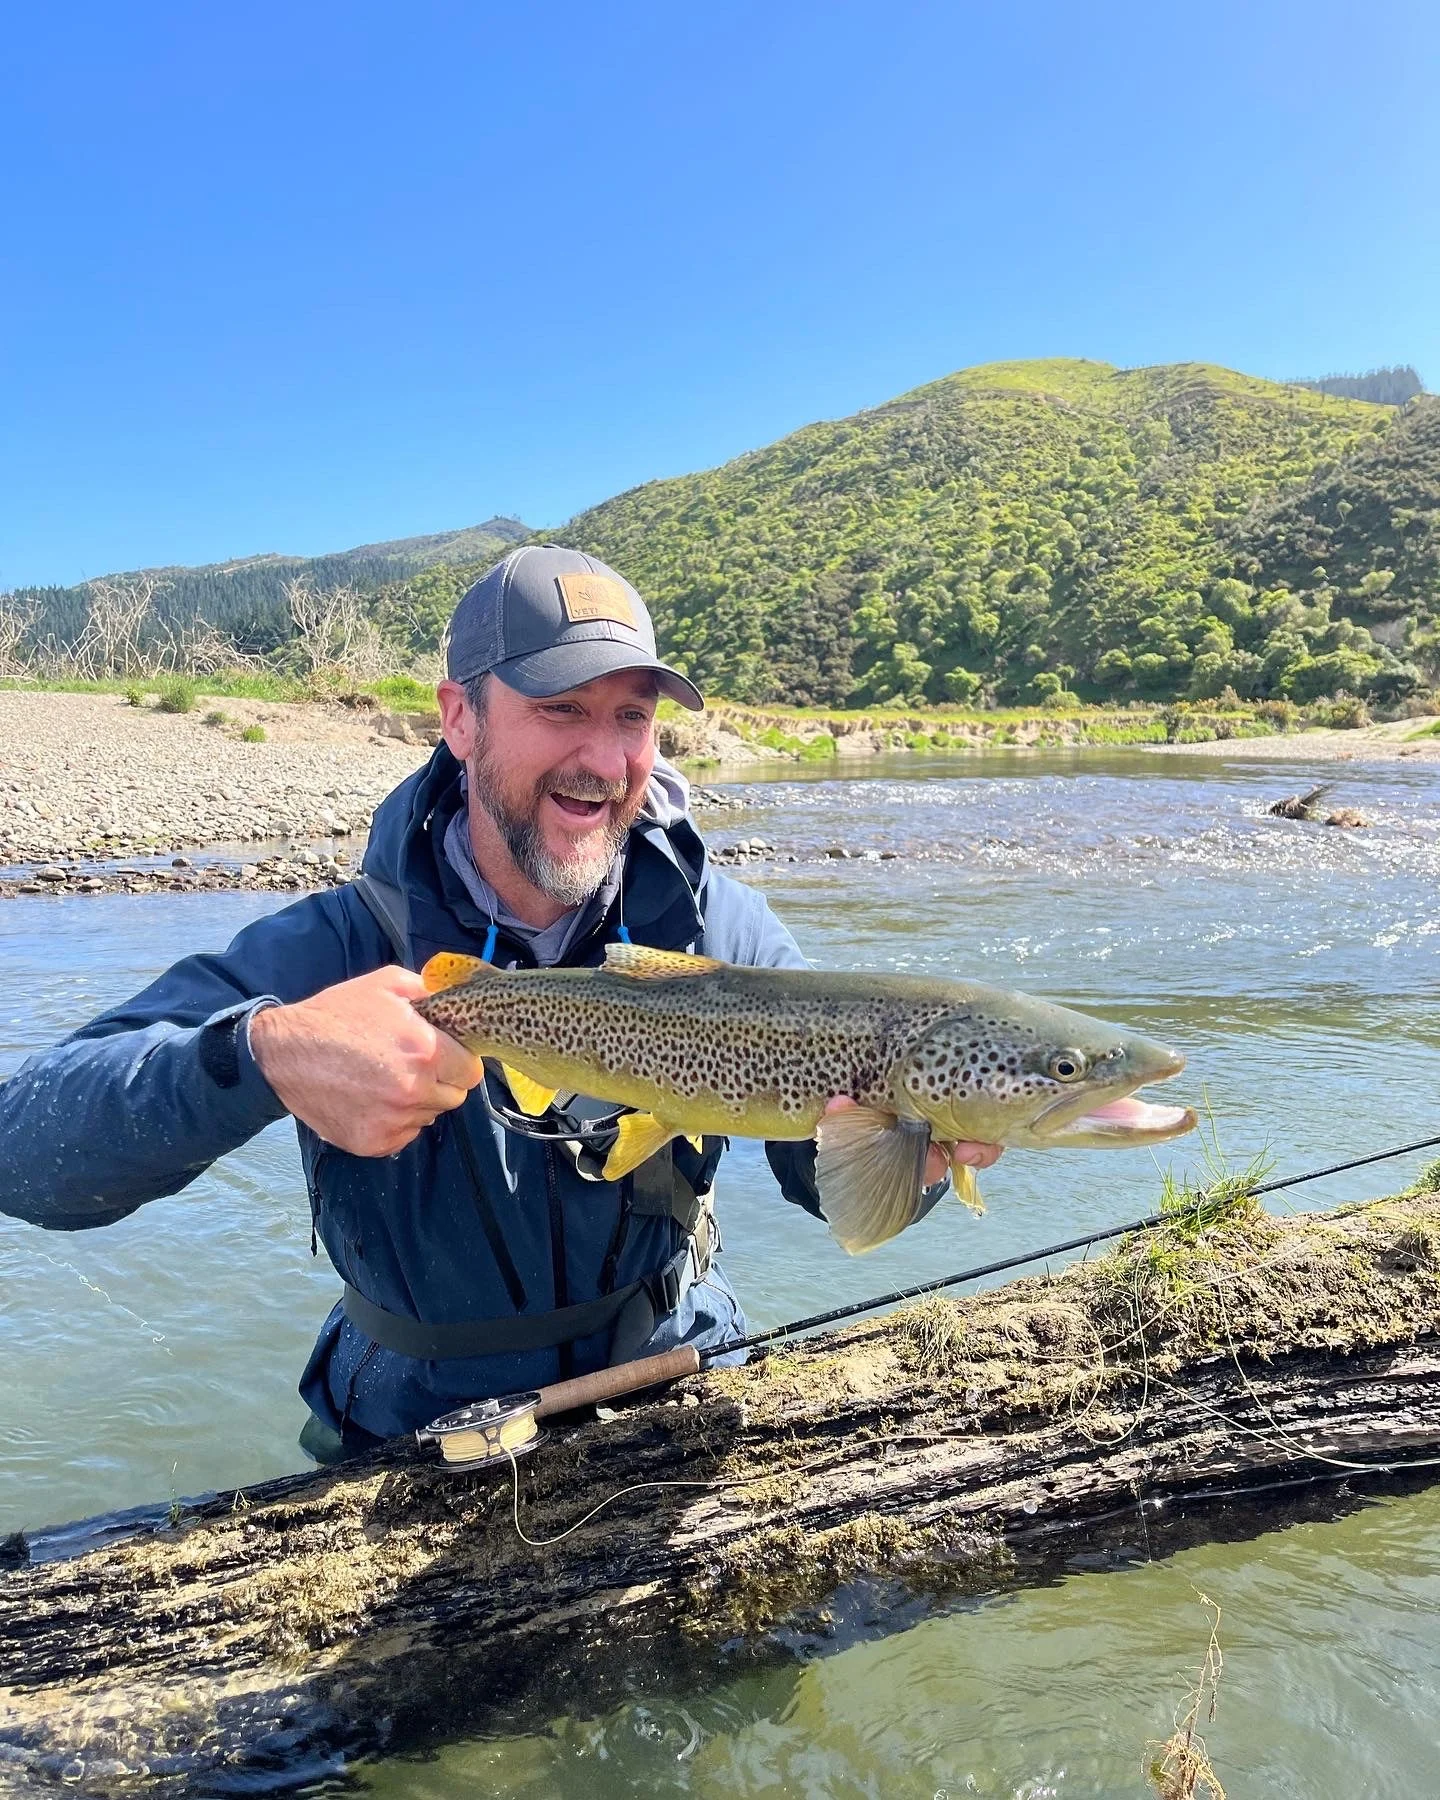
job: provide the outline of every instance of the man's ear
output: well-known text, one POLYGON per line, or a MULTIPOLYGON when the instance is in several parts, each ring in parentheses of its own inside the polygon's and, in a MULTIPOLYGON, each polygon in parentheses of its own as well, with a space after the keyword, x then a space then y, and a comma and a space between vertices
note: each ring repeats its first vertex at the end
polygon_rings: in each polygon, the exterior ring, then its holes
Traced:
POLYGON ((464 687, 458 682, 447 679, 437 684, 436 695, 444 740, 454 756, 463 764, 467 764, 474 750, 477 736, 477 721, 464 687))

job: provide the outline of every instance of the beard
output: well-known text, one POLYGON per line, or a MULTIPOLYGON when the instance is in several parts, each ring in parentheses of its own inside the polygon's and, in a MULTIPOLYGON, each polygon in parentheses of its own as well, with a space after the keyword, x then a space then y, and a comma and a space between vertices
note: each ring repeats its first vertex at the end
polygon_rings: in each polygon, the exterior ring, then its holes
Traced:
POLYGON ((530 885, 567 909, 580 905, 600 889, 644 802, 644 785, 633 795, 625 782, 609 782, 589 771, 554 769, 539 777, 528 797, 516 804, 507 793, 503 773, 482 731, 472 754, 469 791, 498 829, 515 865, 530 885), (553 792, 584 801, 611 803, 609 821, 575 842, 570 855, 559 856, 546 845, 538 814, 543 800, 553 792))

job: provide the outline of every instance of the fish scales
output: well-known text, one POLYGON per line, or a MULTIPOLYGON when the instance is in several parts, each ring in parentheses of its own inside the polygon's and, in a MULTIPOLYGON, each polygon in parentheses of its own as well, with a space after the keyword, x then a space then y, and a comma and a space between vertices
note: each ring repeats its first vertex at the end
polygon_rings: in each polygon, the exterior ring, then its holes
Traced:
POLYGON ((883 978, 832 976, 817 993, 807 972, 753 970, 726 965, 710 973, 662 981, 642 981, 605 970, 575 972, 579 979, 561 989, 552 971, 513 971, 421 1003, 427 1017, 481 1054, 497 1055, 536 1079, 588 1093, 587 1080, 605 1085, 600 1098, 618 1098, 650 1108, 678 1100, 704 1129, 735 1130, 761 1109, 769 1136, 808 1137, 830 1097, 845 1093, 863 1104, 914 1112, 894 1081, 897 1066, 966 991, 923 998, 886 993, 883 978))
MULTIPOLYGON (((414 1004, 424 1017, 480 1055, 500 1061, 521 1110, 539 1115, 562 1093, 584 1095, 625 1108, 603 1167, 608 1180, 625 1175, 676 1136, 702 1133, 817 1140, 816 1179, 822 1210, 838 1240, 852 1252, 872 1248, 918 1216, 929 1142, 971 1140, 1021 1147, 1116 1147, 1160 1142, 1194 1127, 1194 1111, 1135 1101, 1134 1090, 1180 1072, 1185 1059, 1161 1044, 1050 1002, 1001 988, 927 978, 753 968, 622 943, 608 947, 604 968, 500 971, 466 956, 436 956, 423 971, 430 994, 414 1004)), ((951 1162, 958 1193, 978 1208, 973 1171, 951 1162)))

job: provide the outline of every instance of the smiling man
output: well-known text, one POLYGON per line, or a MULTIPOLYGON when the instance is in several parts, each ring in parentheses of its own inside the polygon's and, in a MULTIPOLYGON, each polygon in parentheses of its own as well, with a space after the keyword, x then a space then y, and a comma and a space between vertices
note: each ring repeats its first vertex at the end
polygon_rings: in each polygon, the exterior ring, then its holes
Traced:
MULTIPOLYGON (((552 545, 517 549, 466 592, 451 622, 446 679, 437 690, 445 742, 377 810, 359 878, 255 921, 219 956, 193 956, 0 1086, 0 1132, 9 1165, 0 1209, 52 1229, 101 1226, 185 1185, 217 1158, 287 1112, 296 1119, 315 1229, 345 1285, 302 1376, 316 1451, 402 1433, 467 1400, 528 1388, 688 1341, 713 1350, 745 1332, 737 1300, 716 1263, 711 1191, 724 1140, 677 1141, 621 1181, 603 1181, 583 1102, 538 1126, 514 1112, 501 1081, 409 1005, 425 989, 416 971, 437 951, 463 951, 506 966, 596 966, 615 937, 756 966, 804 967, 804 959, 759 892, 713 872, 688 813, 685 779, 656 757, 654 715, 662 693, 697 711, 704 701, 685 675, 658 660, 650 619, 635 589, 596 559, 552 545)), ((766 1150, 786 1197, 816 1214, 813 1143, 772 1143, 766 1150)), ((971 1144, 960 1158, 985 1167, 999 1151, 971 1144)), ((945 1152, 934 1149, 930 1172, 939 1198, 945 1152)))

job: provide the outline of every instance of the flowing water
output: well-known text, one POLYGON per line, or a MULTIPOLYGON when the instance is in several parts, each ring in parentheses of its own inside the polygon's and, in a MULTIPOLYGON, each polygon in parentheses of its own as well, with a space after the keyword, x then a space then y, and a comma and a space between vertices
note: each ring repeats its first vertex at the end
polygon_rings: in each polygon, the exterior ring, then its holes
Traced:
MULTIPOLYGON (((712 843, 760 834, 796 859, 752 871, 817 964, 972 976, 1041 993, 1178 1043, 1191 1061, 1175 1092, 1210 1104, 1223 1152, 1236 1161, 1266 1149, 1287 1173, 1440 1130, 1440 769, 1408 761, 1338 770, 1337 803, 1361 806, 1373 828, 1347 832, 1265 818, 1265 803, 1320 778, 1308 768, 1082 751, 868 764, 855 776, 785 771, 739 788, 746 810, 709 816, 712 843)), ((1440 1488, 1334 1505, 1281 1530, 1146 1561, 1142 1523, 1119 1562, 962 1606, 868 1618, 845 1649, 706 1683, 698 1693, 639 1694, 603 1715, 528 1721, 416 1761, 398 1757, 358 1773, 377 1792, 455 1799, 474 1793, 1141 1796, 1145 1744, 1168 1734, 1209 1634, 1197 1588, 1221 1604, 1225 1667, 1219 1719, 1205 1730, 1217 1768, 1235 1796, 1421 1796, 1440 1792, 1440 1488)), ((49 1234, 0 1218, 0 1533, 260 1479, 302 1467, 295 1379, 337 1281, 310 1253, 308 1213, 291 1134, 279 1125, 172 1197, 101 1233, 49 1234)), ((1194 1137, 1149 1153, 1012 1153, 983 1180, 990 1211, 978 1221, 953 1204, 865 1259, 847 1259, 818 1223, 779 1200, 758 1146, 738 1143, 722 1176, 726 1264, 757 1327, 1137 1216, 1154 1207, 1160 1167, 1199 1171, 1194 1137)), ((0 1075, 188 951, 216 947, 276 899, 242 894, 14 900, 0 906, 0 1075)), ((1322 1207, 1400 1187, 1425 1155, 1296 1189, 1290 1204, 1322 1207)))

